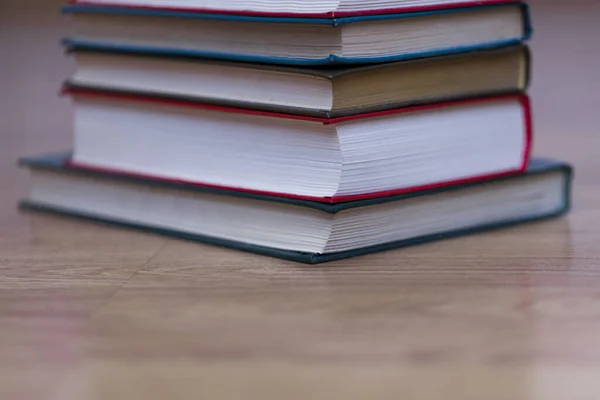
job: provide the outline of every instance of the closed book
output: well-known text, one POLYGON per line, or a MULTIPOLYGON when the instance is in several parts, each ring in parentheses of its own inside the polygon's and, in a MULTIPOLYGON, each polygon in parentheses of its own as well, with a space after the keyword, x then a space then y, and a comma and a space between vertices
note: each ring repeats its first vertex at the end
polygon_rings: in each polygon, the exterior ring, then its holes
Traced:
POLYGON ((145 179, 129 175, 80 169, 68 163, 69 154, 49 157, 22 159, 22 165, 32 170, 32 187, 29 195, 21 204, 22 208, 73 216, 200 242, 311 264, 315 264, 383 251, 562 215, 570 209, 572 170, 568 164, 550 160, 533 159, 525 173, 521 174, 406 194, 330 204, 168 181, 145 179))
POLYGON ((71 16, 72 32, 64 41, 65 45, 91 49, 144 53, 160 55, 177 55, 273 64, 314 65, 375 63, 435 56, 489 48, 496 48, 523 42, 532 34, 527 4, 518 2, 498 4, 350 17, 309 18, 305 17, 273 17, 174 11, 167 9, 140 8, 72 4, 63 10, 71 16))
POLYGON ((124 7, 151 10, 165 10, 185 13, 190 12, 241 15, 278 16, 331 17, 371 15, 387 14, 401 12, 413 12, 507 3, 514 2, 514 0, 372 0, 294 0, 282 2, 277 0, 262 0, 250 2, 245 0, 107 0, 70 0, 71 5, 124 7))
POLYGON ((328 202, 358 197, 378 197, 385 193, 407 192, 521 172, 525 169, 531 148, 532 130, 529 98, 524 94, 496 96, 331 118, 303 116, 227 107, 156 97, 69 88, 65 91, 73 98, 75 144, 72 163, 81 167, 117 171, 160 179, 167 179, 305 198, 328 202))
POLYGON ((499 94, 523 92, 528 88, 530 72, 530 53, 527 46, 517 45, 498 49, 469 52, 451 55, 363 66, 349 66, 326 68, 279 66, 265 64, 222 61, 199 58, 146 55, 131 53, 71 48, 69 52, 76 61, 76 72, 68 82, 72 86, 134 94, 138 93, 164 97, 181 98, 214 104, 286 113, 330 117, 335 117, 381 110, 499 94))

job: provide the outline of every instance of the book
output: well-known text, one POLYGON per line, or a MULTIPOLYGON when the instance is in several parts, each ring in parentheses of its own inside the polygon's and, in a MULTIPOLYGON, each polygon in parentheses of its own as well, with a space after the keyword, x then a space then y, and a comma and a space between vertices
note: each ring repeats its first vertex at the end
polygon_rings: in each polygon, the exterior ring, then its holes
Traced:
POLYGON ((525 3, 513 2, 499 4, 392 14, 336 18, 274 17, 188 12, 142 8, 85 5, 72 5, 64 8, 64 12, 71 16, 72 34, 63 41, 66 46, 73 47, 167 55, 177 55, 273 64, 311 65, 375 63, 459 53, 465 51, 502 47, 523 42, 531 36, 531 28, 528 8, 525 3))
POLYGON ((529 98, 523 94, 471 99, 334 118, 312 117, 227 107, 177 100, 66 87, 65 93, 72 97, 75 141, 72 163, 81 167, 118 171, 160 179, 167 179, 256 191, 328 202, 357 197, 379 197, 382 193, 415 191, 434 186, 446 186, 462 182, 521 172, 525 169, 531 149, 532 131, 529 98))
POLYGON ((515 0, 393 0, 297 0, 282 2, 274 0, 262 0, 251 2, 243 0, 106 0, 71 0, 71 4, 77 5, 123 7, 164 10, 183 12, 198 12, 224 14, 255 15, 270 16, 293 16, 326 17, 368 15, 386 14, 400 12, 430 11, 438 9, 507 3, 515 0))
POLYGON ((186 99, 222 105, 304 115, 335 117, 402 107, 507 93, 523 92, 528 88, 530 72, 530 51, 524 44, 495 49, 381 64, 324 68, 280 66, 254 63, 244 63, 185 57, 169 57, 122 52, 100 51, 73 48, 68 50, 76 62, 76 71, 69 81, 69 86, 186 99))
POLYGON ((182 183, 143 179, 127 175, 79 169, 67 162, 70 156, 64 155, 21 160, 21 164, 31 170, 32 184, 30 195, 20 203, 22 208, 73 216, 200 242, 311 264, 315 264, 383 251, 563 215, 569 210, 572 175, 572 168, 567 164, 551 160, 533 159, 525 173, 506 177, 401 195, 331 204, 213 188, 182 183))

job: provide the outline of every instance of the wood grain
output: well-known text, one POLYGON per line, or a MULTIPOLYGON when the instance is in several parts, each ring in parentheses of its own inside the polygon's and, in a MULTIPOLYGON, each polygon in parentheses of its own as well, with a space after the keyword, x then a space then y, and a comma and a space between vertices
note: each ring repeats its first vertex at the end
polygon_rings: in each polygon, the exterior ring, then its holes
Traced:
POLYGON ((0 4, 2 91, 0 114, 0 399, 265 399, 362 399, 367 398, 448 399, 600 399, 600 163, 599 82, 600 58, 597 51, 599 4, 591 1, 533 2, 535 24, 533 98, 536 132, 535 153, 563 158, 576 166, 575 207, 567 218, 313 267, 57 217, 18 213, 15 201, 27 191, 28 176, 13 166, 17 156, 70 147, 69 104, 55 96, 61 82, 73 66, 63 57, 57 44, 67 22, 55 14, 59 1, 8 1, 0 4))

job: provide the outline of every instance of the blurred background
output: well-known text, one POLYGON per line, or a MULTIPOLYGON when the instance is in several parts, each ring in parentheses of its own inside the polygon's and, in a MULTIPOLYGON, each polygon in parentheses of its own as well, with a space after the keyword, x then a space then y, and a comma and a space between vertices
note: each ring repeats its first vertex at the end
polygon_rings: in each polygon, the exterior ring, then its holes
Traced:
MULTIPOLYGON (((366 328, 373 325, 352 295, 357 285, 353 279, 367 279, 359 263, 340 274, 337 269, 279 271, 223 262, 224 275, 199 268, 196 276, 187 269, 205 254, 181 243, 170 245, 154 266, 156 270, 124 297, 125 303, 142 316, 108 331, 102 324, 119 314, 108 313, 89 326, 77 326, 79 319, 63 318, 105 300, 97 294, 113 290, 110 282, 99 284, 89 301, 68 286, 75 282, 87 282, 86 276, 105 269, 94 264, 93 256, 113 252, 116 243, 126 237, 107 230, 72 242, 85 247, 74 260, 87 260, 73 279, 65 279, 66 289, 5 294, 0 300, 18 321, 3 339, 22 346, 8 353, 9 359, 23 349, 14 359, 35 360, 40 365, 15 364, 1 371, 19 390, 30 388, 44 394, 58 382, 75 383, 71 398, 85 399, 77 393, 127 393, 129 398, 161 388, 182 393, 207 386, 238 389, 246 385, 280 393, 294 382, 299 389, 328 387, 323 377, 332 378, 331 386, 343 381, 348 393, 366 381, 365 391, 407 385, 408 389, 445 387, 454 390, 485 390, 486 385, 510 399, 599 399, 598 395, 580 398, 573 393, 597 391, 599 350, 598 337, 597 277, 586 272, 597 266, 597 230, 600 178, 600 0, 532 0, 531 5, 535 33, 532 41, 533 67, 531 94, 534 108, 535 154, 560 158, 576 165, 575 209, 568 222, 542 225, 491 246, 495 236, 464 242, 414 250, 407 263, 425 255, 431 265, 421 275, 411 270, 405 275, 392 275, 393 267, 382 267, 372 282, 396 276, 384 290, 383 316, 394 311, 409 317, 408 322, 390 321, 405 330, 403 338, 419 338, 427 321, 449 329, 448 339, 438 345, 436 332, 420 341, 392 344, 391 329, 373 339, 366 328), (258 316, 276 314, 272 324, 254 328, 236 351, 244 354, 244 346, 261 345, 256 353, 278 354, 281 343, 262 336, 263 331, 285 332, 290 321, 282 310, 302 313, 303 291, 309 286, 324 290, 309 305, 306 321, 317 321, 299 328, 294 337, 314 337, 315 341, 288 354, 300 354, 301 349, 323 350, 323 344, 335 343, 330 354, 340 356, 351 344, 359 355, 369 353, 388 361, 400 356, 402 362, 418 359, 452 366, 452 374, 442 367, 401 374, 395 371, 359 369, 356 375, 335 374, 308 362, 305 369, 275 369, 245 368, 247 364, 212 372, 189 361, 186 346, 192 346, 198 357, 215 352, 202 342, 215 333, 187 323, 202 313, 192 306, 201 301, 203 282, 219 282, 216 298, 226 298, 225 279, 240 275, 260 283, 258 293, 281 294, 275 287, 296 288, 289 303, 264 310, 267 297, 256 296, 250 282, 230 304, 238 308, 240 299, 253 299, 258 316), (145 354, 147 344, 163 343, 165 337, 190 338, 173 348, 187 355, 171 359, 154 370, 145 364, 120 364, 118 354, 130 356, 145 354), (331 299, 346 299, 348 307, 358 313, 330 324, 326 322, 329 315, 318 307, 331 299), (148 340, 139 340, 140 331, 163 322, 164 312, 152 313, 165 300, 176 325, 150 331, 148 340), (449 308, 439 307, 441 320, 414 318, 420 306, 435 311, 439 300, 452 299, 449 308), (459 259, 447 271, 443 267, 451 247, 466 265, 455 278, 449 278, 459 259), (102 357, 115 357, 116 362, 95 364, 77 363, 87 356, 88 346, 102 357), (185 287, 190 299, 179 302, 179 292, 153 288, 152 278, 168 285, 185 287), (181 270, 161 276, 159 266, 170 268, 171 259, 183 260, 181 270), (532 306, 530 310, 512 312, 513 294, 532 306), (543 236, 532 247, 523 237, 546 232, 548 228, 558 235, 543 236), (338 331, 359 329, 338 346, 333 337, 338 331), (475 256, 483 242, 492 250, 482 264, 475 256), (95 347, 79 335, 97 330, 95 347), (460 306, 478 304, 473 318, 460 306), (107 244, 93 252, 96 237, 104 238, 107 244), (523 274, 511 274, 516 265, 528 265, 523 274), (147 283, 151 295, 135 300, 147 283), (441 295, 430 303, 426 295, 439 290, 441 295), (36 324, 23 317, 40 316, 44 323, 36 324), (556 251, 548 256, 539 254, 557 244, 556 251), (508 257, 508 270, 504 274, 501 257, 508 257), (34 330, 49 329, 49 335, 36 336, 34 330), (23 330, 23 340, 14 340, 18 328, 23 330), (482 273, 489 263, 495 267, 489 275, 482 273), (183 335, 181 326, 192 328, 190 336, 183 335), (267 372, 282 378, 274 385, 267 372), (59 356, 68 360, 53 370, 59 356), (508 245, 517 247, 511 259, 508 245), (473 352, 461 354, 462 344, 473 352), (441 278, 434 278, 432 271, 441 272, 441 278), (572 319, 564 317, 577 308, 572 319), (395 297, 403 289, 406 297, 395 297)), ((69 102, 57 94, 74 67, 58 43, 67 32, 68 22, 58 11, 67 0, 0 0, 0 239, 6 248, 14 245, 7 240, 24 232, 28 225, 16 209, 17 200, 28 190, 27 172, 18 170, 15 163, 20 156, 69 149, 72 142, 69 102)), ((21 269, 22 252, 32 251, 32 264, 41 267, 48 254, 58 254, 69 246, 57 246, 49 239, 40 251, 26 234, 11 263, 21 269)), ((116 255, 131 260, 157 245, 158 240, 138 238, 129 236, 116 255)), ((226 307, 220 327, 245 327, 233 319, 237 314, 226 307)), ((40 281, 52 288, 57 277, 52 271, 40 281)), ((215 341, 222 346, 231 346, 231 335, 215 341)), ((40 241, 55 235, 51 225, 40 241)), ((67 231, 78 235, 80 227, 73 224, 67 231)), ((344 307, 331 306, 334 314, 341 315, 344 307)), ((149 354, 166 355, 153 347, 149 354)), ((56 265, 70 258, 59 256, 56 265)), ((365 311, 380 306, 374 301, 365 311)), ((298 389, 299 397, 308 393, 298 389)), ((103 256, 101 263, 113 257, 103 256)))
MULTIPOLYGON (((600 0, 532 0, 531 4, 535 31, 531 44, 533 52, 533 79, 530 93, 533 99, 535 131, 535 154, 559 157, 576 164, 578 185, 592 185, 596 183, 600 165, 598 154, 600 127, 600 112, 597 108, 600 103, 600 0)), ((58 13, 65 0, 0 0, 0 132, 0 178, 15 190, 0 194, 0 202, 15 202, 27 187, 26 173, 16 171, 15 162, 19 156, 65 149, 71 147, 70 104, 57 95, 63 81, 74 70, 71 60, 63 54, 59 41, 68 30, 67 19, 58 13)), ((4 207, 0 226, 7 227, 11 225, 7 219, 18 218, 16 212, 7 213, 10 207, 4 207)))

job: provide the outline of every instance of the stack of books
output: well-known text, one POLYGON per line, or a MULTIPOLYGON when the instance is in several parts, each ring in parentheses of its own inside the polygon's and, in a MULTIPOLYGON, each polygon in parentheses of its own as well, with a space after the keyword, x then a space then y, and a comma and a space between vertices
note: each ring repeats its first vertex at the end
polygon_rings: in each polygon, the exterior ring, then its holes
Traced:
POLYGON ((74 149, 66 154, 22 159, 22 164, 32 170, 33 184, 29 197, 21 203, 24 208, 70 215, 307 263, 319 263, 556 216, 569 211, 572 170, 567 163, 531 157, 533 130, 527 89, 530 76, 530 53, 526 43, 531 33, 528 5, 515 1, 413 0, 260 0, 90 0, 65 6, 74 30, 64 43, 77 65, 76 73, 65 83, 64 94, 72 98, 74 118, 74 149))

